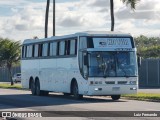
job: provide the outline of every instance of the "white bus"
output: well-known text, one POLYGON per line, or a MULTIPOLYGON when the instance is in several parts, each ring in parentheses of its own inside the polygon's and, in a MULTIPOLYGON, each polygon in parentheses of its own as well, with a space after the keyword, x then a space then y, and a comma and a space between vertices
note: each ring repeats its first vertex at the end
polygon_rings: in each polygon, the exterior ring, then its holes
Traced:
POLYGON ((136 50, 133 38, 130 34, 125 34, 118 32, 83 32, 69 35, 52 37, 43 39, 30 39, 24 40, 22 47, 22 58, 21 62, 22 80, 22 84, 23 88, 30 88, 33 95, 46 95, 50 92, 61 92, 67 95, 73 95, 77 99, 81 98, 85 95, 90 96, 110 96, 114 100, 118 100, 122 94, 134 94, 137 92, 138 84, 138 68, 137 61, 136 50))

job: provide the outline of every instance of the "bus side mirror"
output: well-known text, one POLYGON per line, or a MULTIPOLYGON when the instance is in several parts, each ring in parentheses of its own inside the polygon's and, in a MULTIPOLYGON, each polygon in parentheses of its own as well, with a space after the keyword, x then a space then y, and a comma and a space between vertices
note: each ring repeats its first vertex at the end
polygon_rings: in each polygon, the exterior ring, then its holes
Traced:
POLYGON ((88 66, 88 56, 86 55, 84 55, 84 65, 88 66))
POLYGON ((138 57, 137 59, 138 65, 139 68, 141 65, 141 57, 138 57))

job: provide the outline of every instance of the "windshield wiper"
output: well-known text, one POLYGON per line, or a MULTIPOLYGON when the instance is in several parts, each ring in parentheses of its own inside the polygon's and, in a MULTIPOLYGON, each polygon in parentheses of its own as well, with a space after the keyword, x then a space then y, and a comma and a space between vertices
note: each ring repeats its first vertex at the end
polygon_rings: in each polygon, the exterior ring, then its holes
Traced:
POLYGON ((104 78, 108 77, 107 76, 106 71, 107 73, 107 64, 104 60, 104 72, 103 70, 104 74, 104 78))

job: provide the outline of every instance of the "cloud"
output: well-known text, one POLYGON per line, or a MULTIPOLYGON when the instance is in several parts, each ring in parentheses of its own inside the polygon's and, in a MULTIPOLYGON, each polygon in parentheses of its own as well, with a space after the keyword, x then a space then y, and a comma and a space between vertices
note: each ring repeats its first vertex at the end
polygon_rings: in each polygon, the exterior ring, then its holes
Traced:
POLYGON ((58 23, 60 24, 57 24, 63 27, 74 27, 83 26, 83 18, 82 20, 80 16, 73 16, 69 15, 71 16, 65 16, 60 19, 59 19, 58 23))
POLYGON ((125 9, 120 11, 119 11, 115 13, 115 16, 119 19, 159 19, 160 12, 152 11, 139 11, 133 12, 127 9, 125 9))
POLYGON ((128 21, 123 23, 118 23, 116 28, 120 30, 125 30, 129 28, 130 29, 135 27, 135 25, 132 21, 128 21))
POLYGON ((158 2, 159 4, 159 0, 158 1, 156 0, 142 0, 142 1, 138 3, 136 9, 139 10, 148 10, 146 11, 150 10, 154 10, 157 4, 158 2), (149 3, 150 3, 150 4, 149 5, 149 3))
POLYGON ((110 0, 91 0, 94 1, 90 3, 90 6, 95 7, 109 7, 110 5, 110 0))
POLYGON ((130 19, 141 20, 152 20, 159 19, 160 17, 160 10, 159 12, 157 6, 160 5, 160 1, 158 0, 153 0, 155 1, 149 0, 141 0, 141 1, 137 3, 136 9, 137 10, 133 11, 127 7, 118 7, 120 8, 116 10, 115 13, 116 18, 122 20, 130 19))
MULTIPOLYGON (((110 30, 110 0, 79 0, 73 1, 69 0, 65 2, 60 2, 56 3, 56 31, 57 35, 67 34, 74 33, 79 31, 96 30, 110 30)), ((18 39, 32 38, 34 36, 38 36, 39 38, 44 37, 44 31, 45 13, 46 1, 42 2, 33 0, 0 0, 0 6, 10 6, 10 11, 6 11, 8 12, 13 11, 7 16, 0 16, 1 21, 0 22, 0 33, 2 37, 8 37, 18 39)), ((124 4, 123 4, 121 0, 114 0, 115 8, 115 31, 121 31, 128 32, 136 34, 143 33, 151 29, 157 31, 160 26, 159 20, 160 18, 160 0, 141 0, 137 5, 135 12, 131 11, 131 9, 124 4)), ((49 36, 53 35, 52 34, 52 3, 50 7, 49 22, 49 36)))

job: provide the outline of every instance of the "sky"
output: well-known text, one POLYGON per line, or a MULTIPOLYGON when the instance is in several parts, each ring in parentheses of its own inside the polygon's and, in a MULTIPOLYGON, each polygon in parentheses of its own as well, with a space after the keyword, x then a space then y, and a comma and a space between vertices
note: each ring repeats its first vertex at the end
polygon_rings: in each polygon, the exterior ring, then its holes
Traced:
MULTIPOLYGON (((110 17, 110 5, 109 0, 56 0, 56 36, 62 35, 71 34, 78 32, 87 31, 110 31, 111 22, 110 17)), ((0 37, 7 38, 15 40, 21 40, 33 38, 35 35, 39 38, 44 38, 45 13, 46 7, 46 0, 0 0, 0 37)), ((131 10, 130 7, 123 4, 121 0, 114 0, 115 20, 115 31, 120 31, 126 33, 130 33, 134 36, 138 36, 142 34, 148 36, 152 36, 152 37, 156 36, 160 37, 160 0, 140 0, 136 6, 136 10, 131 10)), ((52 3, 50 5, 48 36, 52 36, 52 11, 53 13, 52 3)))

